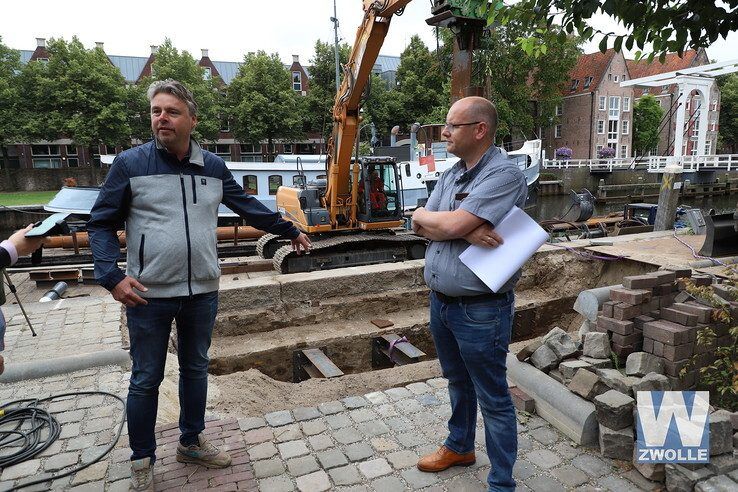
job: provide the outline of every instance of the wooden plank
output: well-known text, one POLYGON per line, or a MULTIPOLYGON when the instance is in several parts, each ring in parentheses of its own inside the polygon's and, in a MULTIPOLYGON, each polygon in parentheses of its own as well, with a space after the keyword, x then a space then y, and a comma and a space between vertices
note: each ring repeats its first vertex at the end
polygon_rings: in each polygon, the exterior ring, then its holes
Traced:
MULTIPOLYGON (((320 349, 314 348, 316 349, 304 349, 302 352, 308 360, 322 375, 324 377, 328 378, 340 376, 344 374, 320 349)), ((310 373, 306 368, 306 372, 310 373)))
MULTIPOLYGON (((417 359, 426 355, 426 354, 410 343, 408 342, 400 342, 395 344, 394 348, 402 353, 408 357, 412 359, 417 359)), ((398 335, 394 334, 386 334, 381 337, 388 342, 388 347, 394 341, 400 338, 398 335)))

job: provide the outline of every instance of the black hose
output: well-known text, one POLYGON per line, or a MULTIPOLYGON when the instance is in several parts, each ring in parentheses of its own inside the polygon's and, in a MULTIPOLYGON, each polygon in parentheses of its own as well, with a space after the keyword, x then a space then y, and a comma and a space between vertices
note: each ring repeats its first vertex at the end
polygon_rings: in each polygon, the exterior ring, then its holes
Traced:
POLYGON ((98 456, 89 462, 59 474, 46 477, 12 487, 7 491, 13 491, 59 479, 74 474, 101 460, 113 449, 119 440, 126 420, 125 402, 120 396, 111 393, 100 391, 84 391, 60 394, 41 399, 23 399, 0 405, 0 469, 21 463, 46 450, 54 443, 61 433, 61 426, 53 415, 38 404, 62 398, 86 395, 102 395, 115 398, 122 404, 122 417, 114 441, 98 456), (11 453, 6 452, 8 448, 18 448, 18 441, 23 441, 19 449, 11 453))

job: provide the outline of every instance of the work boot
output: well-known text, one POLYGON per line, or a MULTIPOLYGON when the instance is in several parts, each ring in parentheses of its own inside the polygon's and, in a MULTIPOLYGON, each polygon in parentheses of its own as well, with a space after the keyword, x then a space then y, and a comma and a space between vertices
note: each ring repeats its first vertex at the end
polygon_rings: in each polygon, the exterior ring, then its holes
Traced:
POLYGON ((185 446, 179 443, 177 449, 177 454, 176 458, 178 462, 185 463, 189 463, 201 465, 208 468, 224 468, 231 465, 231 457, 225 452, 220 450, 204 438, 203 434, 198 434, 199 445, 195 445, 185 446))
POLYGON ((462 454, 457 453, 449 449, 444 444, 436 452, 422 457, 417 464, 417 468, 424 472, 439 472, 447 469, 453 466, 469 466, 474 464, 476 460, 474 451, 462 454))
POLYGON ((146 491, 153 492, 154 490, 153 477, 153 465, 150 458, 146 456, 146 458, 131 461, 131 481, 130 490, 137 491, 146 491))

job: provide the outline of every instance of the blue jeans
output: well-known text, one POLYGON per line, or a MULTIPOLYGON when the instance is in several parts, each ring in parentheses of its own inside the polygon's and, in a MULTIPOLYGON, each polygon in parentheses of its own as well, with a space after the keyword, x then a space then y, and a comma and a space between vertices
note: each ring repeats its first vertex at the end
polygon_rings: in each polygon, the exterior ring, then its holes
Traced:
POLYGON ((452 413, 448 423, 449 435, 444 445, 454 452, 462 454, 474 451, 478 400, 484 420, 486 449, 491 465, 488 481, 490 491, 512 491, 515 487, 512 470, 517 454, 517 424, 515 411, 508 389, 506 377, 506 358, 510 341, 514 310, 514 295, 511 290, 504 298, 472 302, 444 303, 432 292, 430 296, 431 313, 430 326, 443 374, 447 378, 452 413))
POLYGON ((148 304, 127 308, 127 319, 130 341, 130 351, 133 362, 127 402, 129 438, 133 461, 149 456, 154 462, 156 445, 155 434, 159 387, 163 379, 169 339, 173 319, 177 324, 179 369, 180 441, 183 445, 198 444, 197 436, 205 429, 204 418, 207 394, 208 354, 218 303, 218 291, 188 297, 162 298, 147 298, 148 304))

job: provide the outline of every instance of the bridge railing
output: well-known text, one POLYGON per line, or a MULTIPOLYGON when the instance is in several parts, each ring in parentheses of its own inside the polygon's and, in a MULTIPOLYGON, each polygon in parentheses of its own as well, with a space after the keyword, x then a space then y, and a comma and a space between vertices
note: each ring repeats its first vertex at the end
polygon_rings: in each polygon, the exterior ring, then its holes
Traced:
POLYGON ((670 164, 681 165, 684 172, 691 172, 715 170, 727 171, 738 170, 738 154, 718 154, 714 155, 696 155, 674 156, 653 156, 648 158, 648 172, 663 172, 665 167, 670 164))
POLYGON ((611 158, 609 159, 587 159, 571 160, 547 159, 543 161, 543 169, 589 168, 591 171, 610 172, 617 170, 633 169, 636 161, 632 158, 611 158))

